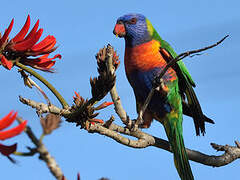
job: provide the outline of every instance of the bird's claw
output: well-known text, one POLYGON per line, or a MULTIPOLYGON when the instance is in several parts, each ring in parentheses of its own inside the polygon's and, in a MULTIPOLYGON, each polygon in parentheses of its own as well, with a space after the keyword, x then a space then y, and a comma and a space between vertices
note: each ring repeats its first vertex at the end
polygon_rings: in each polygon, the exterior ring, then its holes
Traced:
POLYGON ((138 131, 139 128, 144 128, 142 127, 143 125, 143 120, 141 119, 137 119, 135 120, 129 120, 127 126, 127 128, 131 131, 135 131, 133 132, 138 131))
POLYGON ((127 128, 131 131, 137 131, 138 127, 138 125, 137 122, 136 124, 137 120, 130 120, 127 125, 127 128))
POLYGON ((155 77, 153 81, 153 87, 157 88, 158 87, 163 84, 163 79, 161 78, 155 77))

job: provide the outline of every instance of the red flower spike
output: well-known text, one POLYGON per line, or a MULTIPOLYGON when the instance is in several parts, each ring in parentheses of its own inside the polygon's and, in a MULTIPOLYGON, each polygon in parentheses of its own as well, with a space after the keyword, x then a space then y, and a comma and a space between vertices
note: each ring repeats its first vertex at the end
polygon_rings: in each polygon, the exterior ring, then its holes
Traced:
POLYGON ((120 63, 119 57, 115 51, 114 50, 113 59, 113 64, 115 68, 115 71, 117 69, 120 63))
POLYGON ((14 19, 13 18, 8 28, 6 29, 4 34, 0 40, 0 47, 5 43, 12 29, 14 23, 14 19))
MULTIPOLYGON (((0 140, 4 140, 15 136, 19 134, 25 129, 27 122, 28 121, 23 121, 23 122, 15 127, 8 130, 2 131, 0 131, 0 140)), ((4 129, 11 125, 16 118, 17 114, 17 112, 11 111, 11 112, 0 120, 0 130, 4 129)), ((5 146, 7 145, 0 144, 0 153, 5 156, 7 156, 7 157, 10 161, 14 163, 16 161, 9 156, 9 155, 15 152, 17 148, 17 144, 14 144, 10 146, 5 146)))
POLYGON ((0 59, 3 66, 9 70, 11 70, 11 69, 13 65, 13 63, 12 62, 7 60, 8 59, 4 58, 6 57, 0 54, 0 59))
POLYGON ((112 102, 105 102, 103 103, 94 109, 96 110, 100 110, 109 106, 110 105, 115 104, 112 102))
POLYGON ((112 102, 105 102, 103 103, 105 107, 109 106, 110 105, 115 104, 112 102))
POLYGON ((34 59, 36 60, 40 60, 41 62, 45 61, 43 62, 50 61, 57 58, 60 59, 63 57, 59 54, 57 54, 52 58, 48 58, 49 54, 44 54, 46 55, 40 56, 41 57, 34 59))
POLYGON ((41 63, 37 66, 39 67, 43 67, 41 68, 50 69, 53 65, 54 67, 54 65, 56 61, 47 61, 49 62, 41 63))
POLYGON ((27 19, 24 25, 21 30, 12 40, 14 42, 18 42, 23 40, 28 31, 30 27, 30 16, 28 15, 27 19))
POLYGON ((46 62, 47 57, 48 59, 49 54, 44 54, 46 55, 43 55, 35 59, 36 62, 40 62, 44 60, 46 60, 43 62, 46 62))
POLYGON ((8 146, 1 144, 0 145, 0 153, 6 156, 8 156, 16 151, 17 147, 17 144, 16 143, 10 146, 8 146))
POLYGON ((27 122, 26 120, 20 124, 19 125, 15 127, 5 131, 1 131, 0 134, 0 140, 4 140, 15 136, 19 134, 25 129, 27 122))
POLYGON ((28 64, 34 68, 44 71, 50 72, 54 72, 54 70, 55 69, 51 68, 55 63, 55 61, 51 61, 47 62, 39 64, 38 65, 37 62, 35 66, 34 63, 28 64))
POLYGON ((11 111, 11 112, 0 120, 0 130, 4 129, 11 125, 14 121, 17 115, 17 112, 16 112, 13 114, 14 111, 11 111))
POLYGON ((89 119, 90 123, 94 125, 96 123, 104 124, 104 121, 103 120, 94 118, 95 119, 90 119, 90 121, 89 119))
POLYGON ((57 48, 53 46, 57 45, 56 44, 56 39, 53 39, 55 40, 51 40, 53 41, 46 46, 39 51, 41 52, 48 53, 52 52, 57 48))
POLYGON ((34 26, 32 30, 30 32, 26 37, 24 40, 26 40, 30 38, 33 38, 37 31, 39 25, 39 21, 38 19, 34 26))
POLYGON ((31 50, 35 52, 38 51, 44 51, 51 50, 54 46, 56 43, 56 38, 54 36, 48 35, 47 37, 37 44, 32 47, 31 50))
POLYGON ((56 55, 52 58, 48 58, 49 54, 46 54, 39 57, 40 58, 33 59, 29 59, 25 60, 25 62, 24 63, 37 69, 39 69, 45 71, 52 72, 53 68, 52 70, 51 68, 55 63, 56 62, 51 60, 58 58, 61 59, 61 55, 59 54, 56 55))
POLYGON ((80 94, 75 91, 74 92, 76 96, 75 98, 73 95, 74 98, 81 99, 81 98, 80 94))
POLYGON ((35 65, 39 65, 49 62, 53 62, 55 61, 50 61, 54 59, 54 58, 55 57, 56 59, 57 57, 56 58, 55 56, 52 58, 48 58, 49 54, 45 54, 45 55, 39 57, 35 59, 28 59, 30 66, 31 64, 35 65))
POLYGON ((39 29, 32 38, 28 38, 27 40, 24 40, 18 43, 17 43, 12 47, 17 51, 25 51, 31 48, 40 38, 43 32, 43 29, 39 29))

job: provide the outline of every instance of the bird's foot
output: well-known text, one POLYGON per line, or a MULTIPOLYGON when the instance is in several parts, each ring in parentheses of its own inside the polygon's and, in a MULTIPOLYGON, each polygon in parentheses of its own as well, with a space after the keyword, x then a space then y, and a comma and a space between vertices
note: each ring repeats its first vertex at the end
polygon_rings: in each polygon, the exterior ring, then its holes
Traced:
POLYGON ((161 78, 155 77, 153 81, 153 87, 157 88, 158 87, 163 84, 163 79, 161 78))
POLYGON ((169 87, 168 89, 167 84, 166 86, 162 78, 161 79, 157 78, 155 78, 153 82, 153 86, 155 87, 157 91, 161 91, 165 93, 163 94, 167 94, 169 91, 169 87))
POLYGON ((138 131, 139 128, 148 128, 144 126, 146 125, 143 124, 143 120, 138 118, 139 119, 132 120, 128 120, 127 128, 131 131, 138 131))

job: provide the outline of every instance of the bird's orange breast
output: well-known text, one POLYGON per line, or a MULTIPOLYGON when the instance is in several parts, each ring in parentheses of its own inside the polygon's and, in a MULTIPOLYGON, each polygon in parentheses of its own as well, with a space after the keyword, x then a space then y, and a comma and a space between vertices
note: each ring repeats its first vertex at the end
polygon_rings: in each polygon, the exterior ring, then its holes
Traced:
POLYGON ((131 48, 126 47, 125 52, 125 59, 124 64, 125 62, 125 67, 126 73, 129 73, 136 69, 142 71, 147 71, 157 67, 162 67, 166 65, 166 62, 159 52, 160 47, 160 43, 158 41, 154 40, 142 44, 131 48))

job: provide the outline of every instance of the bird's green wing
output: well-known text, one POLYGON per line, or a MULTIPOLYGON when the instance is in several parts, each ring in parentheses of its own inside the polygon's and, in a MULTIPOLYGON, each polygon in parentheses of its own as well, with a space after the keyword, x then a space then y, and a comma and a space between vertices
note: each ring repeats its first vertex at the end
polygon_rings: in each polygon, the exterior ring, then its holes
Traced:
MULTIPOLYGON (((214 121, 204 115, 196 95, 193 89, 194 86, 195 88, 195 84, 192 78, 185 65, 182 61, 178 61, 176 65, 172 67, 176 72, 179 79, 179 89, 182 96, 183 104, 184 104, 183 109, 183 113, 189 115, 193 118, 197 136, 198 135, 200 135, 200 130, 203 135, 205 132, 205 122, 214 123, 214 121), (187 99, 187 103, 184 101, 185 97, 185 95, 187 99)), ((153 39, 154 39, 160 42, 161 46, 160 52, 166 60, 168 63, 170 60, 169 55, 172 59, 173 58, 177 57, 177 54, 169 44, 160 37, 154 28, 153 27, 152 35, 153 39)))
MULTIPOLYGON (((169 43, 162 39, 156 31, 154 28, 153 33, 153 39, 154 39, 160 42, 162 48, 166 50, 173 58, 176 58, 177 57, 177 53, 174 50, 170 45, 169 43)), ((196 86, 192 78, 185 65, 182 61, 183 60, 177 62, 177 63, 181 71, 187 79, 188 82, 194 87, 196 86)))

